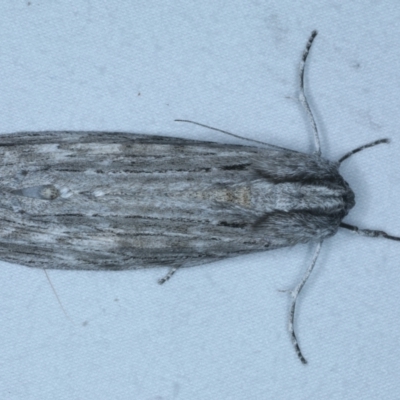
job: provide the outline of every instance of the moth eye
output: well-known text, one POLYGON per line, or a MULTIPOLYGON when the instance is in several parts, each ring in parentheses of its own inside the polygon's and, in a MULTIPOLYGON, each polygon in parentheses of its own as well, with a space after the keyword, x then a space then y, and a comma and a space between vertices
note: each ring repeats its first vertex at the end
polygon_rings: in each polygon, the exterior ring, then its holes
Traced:
POLYGON ((59 197, 60 193, 58 189, 53 185, 42 185, 33 187, 23 188, 18 190, 14 190, 12 193, 16 195, 21 196, 40 199, 45 200, 53 200, 59 197))

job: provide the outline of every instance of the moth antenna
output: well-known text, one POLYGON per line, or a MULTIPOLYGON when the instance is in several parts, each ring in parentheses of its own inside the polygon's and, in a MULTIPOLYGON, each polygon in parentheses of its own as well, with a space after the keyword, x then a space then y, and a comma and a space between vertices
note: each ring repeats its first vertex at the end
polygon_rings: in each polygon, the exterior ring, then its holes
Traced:
POLYGON ((177 119, 173 120, 176 122, 182 122, 189 123, 209 129, 229 135, 233 137, 252 142, 268 146, 269 147, 280 149, 287 151, 289 150, 286 148, 274 145, 264 142, 253 139, 250 139, 230 132, 217 128, 212 127, 204 124, 189 120, 177 119))
POLYGON ((314 40, 317 35, 317 31, 315 29, 311 34, 306 45, 306 47, 303 53, 302 59, 300 63, 300 88, 299 99, 309 118, 310 123, 313 130, 316 150, 316 154, 321 155, 321 148, 319 134, 318 130, 312 111, 310 107, 305 93, 304 86, 304 75, 306 63, 312 44, 314 40))
MULTIPOLYGON (((311 46, 314 40, 317 35, 317 31, 313 30, 304 51, 300 65, 300 90, 299 99, 307 114, 311 123, 312 128, 314 133, 314 137, 316 149, 316 153, 319 155, 321 154, 320 145, 320 140, 318 131, 316 123, 312 112, 305 94, 304 87, 304 74, 306 62, 310 51, 311 46)), ((210 129, 219 132, 229 135, 233 137, 252 142, 269 146, 270 147, 286 150, 289 150, 279 146, 273 145, 260 141, 246 138, 236 134, 193 121, 180 119, 175 119, 174 122, 184 122, 189 123, 210 129)))
POLYGON ((365 149, 376 146, 377 145, 385 143, 390 143, 390 140, 387 138, 383 138, 367 144, 361 146, 347 153, 338 160, 339 165, 340 164, 345 160, 351 156, 365 149))
POLYGON ((289 322, 288 327, 291 338, 291 340, 297 355, 303 364, 307 364, 307 361, 303 355, 300 348, 295 332, 294 323, 295 315, 295 311, 297 299, 303 287, 307 281, 310 275, 313 270, 320 252, 323 241, 320 241, 317 246, 311 263, 306 272, 299 283, 291 293, 292 301, 289 316, 289 322))
POLYGON ((376 237, 383 238, 398 241, 400 241, 400 237, 395 236, 387 234, 386 232, 378 230, 360 229, 356 226, 354 226, 343 222, 339 225, 342 229, 343 228, 347 229, 353 232, 362 236, 369 237, 378 238, 376 237))

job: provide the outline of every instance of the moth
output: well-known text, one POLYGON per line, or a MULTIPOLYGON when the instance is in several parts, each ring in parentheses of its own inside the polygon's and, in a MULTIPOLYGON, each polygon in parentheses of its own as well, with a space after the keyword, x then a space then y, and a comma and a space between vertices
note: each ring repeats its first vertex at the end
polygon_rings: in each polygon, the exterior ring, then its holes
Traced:
POLYGON ((381 143, 388 143, 387 139, 378 140, 349 152, 338 161, 329 161, 321 156, 318 130, 304 91, 304 68, 313 41, 318 33, 313 31, 304 50, 300 68, 300 101, 309 116, 317 147, 314 154, 307 154, 273 145, 236 145, 148 135, 107 132, 79 132, 73 131, 27 132, 1 135, 0 142, 0 259, 12 263, 47 269, 114 271, 143 268, 170 267, 169 273, 159 281, 164 284, 179 268, 201 265, 230 257, 311 242, 316 244, 315 255, 302 280, 291 293, 292 301, 289 316, 289 332, 298 357, 306 364, 295 335, 294 322, 296 300, 315 264, 323 241, 336 233, 340 227, 365 236, 400 240, 381 231, 359 229, 342 221, 355 204, 354 193, 339 172, 339 165, 354 153, 381 143))

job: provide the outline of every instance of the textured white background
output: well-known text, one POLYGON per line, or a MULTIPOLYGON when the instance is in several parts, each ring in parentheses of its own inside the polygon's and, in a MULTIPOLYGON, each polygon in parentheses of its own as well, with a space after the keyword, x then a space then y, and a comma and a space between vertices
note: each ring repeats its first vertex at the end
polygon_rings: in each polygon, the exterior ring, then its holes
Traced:
MULTIPOLYGON (((363 143, 389 136, 393 143, 368 150, 345 162, 341 171, 356 193, 357 205, 345 221, 400 234, 400 128, 400 3, 393 1, 300 0, 162 1, 38 1, 3 0, 0 4, 0 132, 31 130, 108 130, 172 135, 198 139, 232 142, 227 136, 189 125, 174 123, 174 118, 188 118, 249 137, 307 152, 314 150, 311 132, 296 98, 298 86, 297 70, 301 54, 312 28, 320 30, 311 54, 307 79, 322 138, 323 154, 332 160, 363 143)), ((277 290, 293 287, 311 260, 313 246, 300 246, 181 271, 162 288, 155 281, 166 272, 160 269, 112 273, 49 271, 50 278, 69 317, 63 313, 42 271, 1 263, 0 303, 0 399, 24 399, 218 400, 311 399, 400 399, 400 291, 400 243, 357 237, 345 230, 325 243, 315 272, 304 291, 298 310, 298 335, 309 365, 305 367, 296 358, 285 327, 290 298, 277 290)))

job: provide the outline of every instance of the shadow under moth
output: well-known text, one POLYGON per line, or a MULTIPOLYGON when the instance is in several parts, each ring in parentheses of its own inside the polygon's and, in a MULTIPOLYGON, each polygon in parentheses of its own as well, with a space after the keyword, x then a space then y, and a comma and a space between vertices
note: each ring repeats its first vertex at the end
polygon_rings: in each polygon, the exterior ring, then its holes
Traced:
POLYGON ((300 100, 311 122, 316 146, 315 154, 307 154, 267 144, 247 146, 147 135, 109 132, 26 132, 1 135, 0 142, 0 210, 1 216, 0 259, 25 266, 49 269, 112 271, 170 266, 169 272, 159 283, 166 282, 178 268, 195 266, 230 257, 311 242, 317 243, 314 257, 303 278, 291 292, 292 301, 289 316, 289 333, 299 359, 306 364, 295 335, 294 324, 296 300, 316 262, 323 240, 335 234, 341 227, 365 236, 400 240, 381 231, 359 229, 341 221, 355 204, 354 193, 338 171, 341 163, 356 152, 389 140, 381 139, 353 150, 336 162, 322 158, 317 127, 304 90, 304 70, 308 54, 317 32, 313 31, 309 39, 300 66, 300 100))

